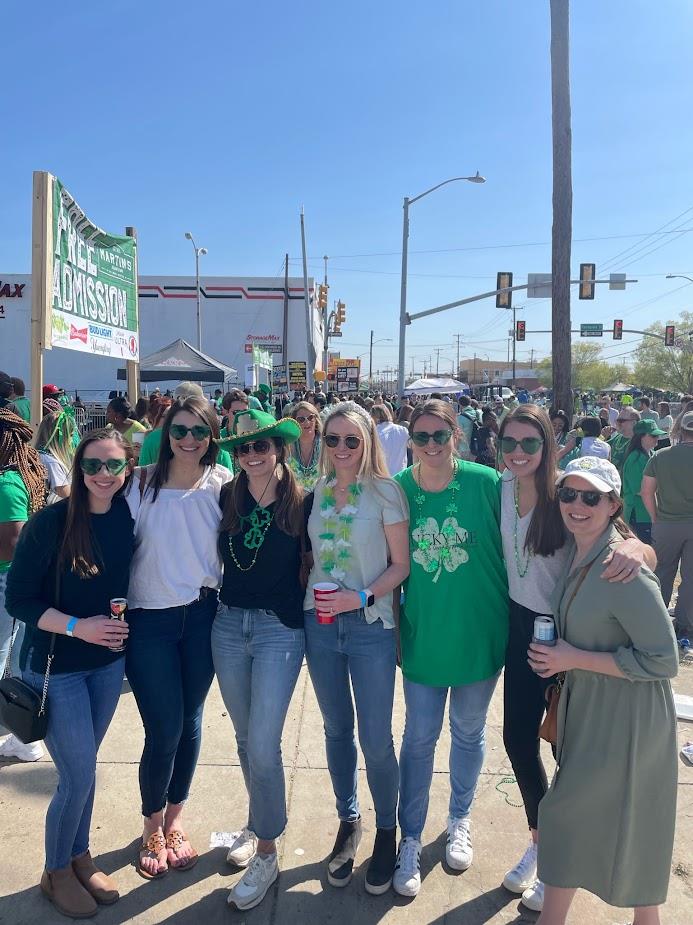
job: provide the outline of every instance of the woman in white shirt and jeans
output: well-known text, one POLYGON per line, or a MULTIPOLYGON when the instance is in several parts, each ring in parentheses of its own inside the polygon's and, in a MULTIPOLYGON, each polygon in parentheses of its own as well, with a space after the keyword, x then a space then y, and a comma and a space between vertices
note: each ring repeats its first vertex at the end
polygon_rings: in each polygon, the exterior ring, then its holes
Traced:
POLYGON ((222 485, 232 478, 227 468, 216 465, 218 421, 209 403, 199 398, 178 399, 169 410, 163 426, 160 457, 156 465, 137 470, 127 499, 135 522, 136 549, 131 569, 127 618, 130 630, 126 653, 126 673, 136 699, 145 730, 145 742, 139 773, 144 829, 138 871, 146 880, 165 875, 169 866, 187 871, 198 860, 182 826, 183 803, 187 799, 201 744, 201 723, 204 703, 214 675, 211 647, 211 631, 217 608, 222 569, 217 544, 221 513, 219 502, 222 485))

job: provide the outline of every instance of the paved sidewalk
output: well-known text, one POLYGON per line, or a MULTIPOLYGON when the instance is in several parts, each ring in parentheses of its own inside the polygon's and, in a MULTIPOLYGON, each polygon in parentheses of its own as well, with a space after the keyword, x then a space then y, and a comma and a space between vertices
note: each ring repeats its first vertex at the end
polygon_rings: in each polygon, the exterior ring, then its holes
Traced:
MULTIPOLYGON (((191 925, 225 923, 232 925, 324 925, 394 923, 469 925, 534 922, 538 918, 500 886, 504 872, 520 857, 527 843, 525 816, 502 742, 502 679, 490 711, 486 758, 473 811, 474 864, 466 873, 456 874, 445 870, 444 857, 448 793, 447 759, 450 735, 446 730, 438 750, 422 859, 423 889, 413 902, 391 893, 372 898, 363 891, 365 870, 375 829, 374 815, 361 758, 360 791, 365 831, 352 884, 342 891, 331 888, 324 877, 324 862, 338 828, 325 757, 321 718, 305 668, 296 688, 285 730, 284 745, 290 823, 280 846, 281 875, 261 906, 243 914, 225 905, 227 890, 239 876, 225 865, 225 849, 208 849, 211 832, 241 828, 247 816, 247 803, 230 724, 215 683, 207 703, 202 753, 186 820, 187 831, 203 857, 189 873, 172 872, 159 882, 144 882, 133 867, 140 836, 137 772, 142 743, 141 725, 132 694, 126 690, 100 754, 91 851, 105 870, 116 875, 122 900, 98 912, 101 925, 119 923, 191 925)), ((51 925, 65 922, 36 889, 43 862, 43 817, 56 777, 49 758, 35 764, 0 761, 0 829, 3 838, 0 866, 0 924, 5 925, 51 925)), ((693 767, 680 765, 677 833, 669 896, 663 917, 664 925, 685 925, 693 921, 693 767)), ((576 925, 620 925, 630 920, 627 910, 615 910, 583 892, 575 902, 570 921, 576 925)), ((677 692, 693 695, 693 663, 683 666, 674 686, 677 692)), ((394 721, 397 744, 401 741, 404 707, 399 678, 394 721)), ((679 723, 679 743, 693 739, 693 723, 679 723)))

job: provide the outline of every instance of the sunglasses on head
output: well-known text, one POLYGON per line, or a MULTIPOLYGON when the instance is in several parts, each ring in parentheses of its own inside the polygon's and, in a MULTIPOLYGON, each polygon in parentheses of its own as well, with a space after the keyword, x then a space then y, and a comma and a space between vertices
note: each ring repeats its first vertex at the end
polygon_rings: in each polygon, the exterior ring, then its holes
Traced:
POLYGON ((190 427, 180 424, 172 424, 170 428, 170 435, 176 440, 183 440, 190 432, 195 440, 201 441, 211 436, 211 428, 207 425, 200 424, 190 427))
POLYGON ((519 445, 524 453, 531 455, 537 452, 542 446, 544 442, 542 438, 538 437, 525 437, 520 440, 507 436, 502 438, 501 443, 501 449, 503 453, 512 453, 516 448, 519 445))
POLYGON ((297 415, 295 419, 300 425, 311 422, 316 419, 316 415, 312 414, 308 414, 306 415, 297 415))
POLYGON ((270 450, 272 446, 272 442, 268 438, 255 441, 240 444, 236 447, 238 454, 243 456, 248 455, 253 450, 258 455, 266 455, 270 450))
POLYGON ((128 460, 124 458, 103 460, 96 458, 91 458, 83 457, 80 462, 80 467, 83 473, 90 476, 94 476, 100 473, 101 469, 105 467, 108 473, 113 476, 118 476, 124 471, 128 464, 128 460))
POLYGON ((604 494, 596 490, 579 490, 569 487, 560 487, 557 494, 560 502, 566 504, 571 504, 575 502, 580 495, 582 501, 586 506, 595 507, 599 504, 604 494))
POLYGON ((423 447, 427 445, 431 439, 438 445, 444 445, 448 443, 452 436, 452 431, 448 429, 443 430, 438 430, 433 433, 419 431, 411 433, 411 439, 414 444, 419 447, 423 447))
POLYGON ((331 448, 336 448, 339 444, 342 440, 348 449, 354 450, 358 448, 362 442, 360 437, 355 435, 350 435, 343 437, 333 434, 328 434, 324 436, 324 440, 327 446, 331 448))

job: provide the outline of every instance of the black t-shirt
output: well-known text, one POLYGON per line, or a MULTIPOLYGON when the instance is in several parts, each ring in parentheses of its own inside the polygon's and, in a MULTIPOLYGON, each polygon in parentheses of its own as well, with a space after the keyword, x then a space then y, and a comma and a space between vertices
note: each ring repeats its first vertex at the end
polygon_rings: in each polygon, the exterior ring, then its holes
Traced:
MULTIPOLYGON (((41 674, 45 672, 51 634, 38 628, 38 620, 48 608, 53 607, 71 616, 81 618, 109 614, 110 599, 118 597, 127 598, 130 566, 134 550, 134 524, 126 501, 121 497, 114 499, 108 513, 89 516, 95 550, 99 552, 102 565, 98 575, 84 580, 70 570, 61 570, 56 602, 56 562, 64 531, 68 504, 67 498, 47 507, 32 516, 22 530, 7 579, 6 606, 9 614, 27 625, 20 656, 20 668, 27 667, 27 653, 31 650, 30 668, 41 674)), ((59 674, 104 667, 123 655, 105 647, 89 643, 74 637, 57 634, 51 673, 59 674)))
MULTIPOLYGON (((284 625, 293 628, 300 628, 304 626, 303 607, 304 592, 299 583, 299 571, 301 555, 301 540, 299 536, 293 537, 280 530, 273 518, 259 550, 247 548, 244 544, 244 537, 250 525, 245 521, 242 531, 230 538, 228 531, 220 532, 219 547, 224 567, 223 581, 220 593, 220 601, 228 606, 246 609, 260 609, 273 611, 284 625), (228 543, 233 543, 233 550, 238 563, 246 570, 258 552, 254 566, 247 571, 240 571, 233 559, 228 543)), ((256 501, 247 490, 243 514, 248 514, 256 507, 256 501)), ((221 491, 220 503, 223 509, 228 494, 232 489, 232 483, 228 483, 221 491)), ((275 502, 264 508, 274 515, 277 506, 275 502)))

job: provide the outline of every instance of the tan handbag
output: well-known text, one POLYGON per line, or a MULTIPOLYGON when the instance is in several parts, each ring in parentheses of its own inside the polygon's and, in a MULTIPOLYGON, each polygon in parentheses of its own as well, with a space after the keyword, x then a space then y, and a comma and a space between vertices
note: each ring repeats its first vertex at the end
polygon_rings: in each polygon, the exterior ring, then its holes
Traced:
MULTIPOLYGON (((558 709, 562 689, 566 676, 565 672, 560 672, 555 677, 555 681, 545 689, 546 713, 539 729, 539 737, 556 747, 558 735, 557 729, 558 725, 558 709)), ((564 624, 570 608, 581 585, 589 570, 589 565, 583 568, 577 581, 564 615, 564 624)))

